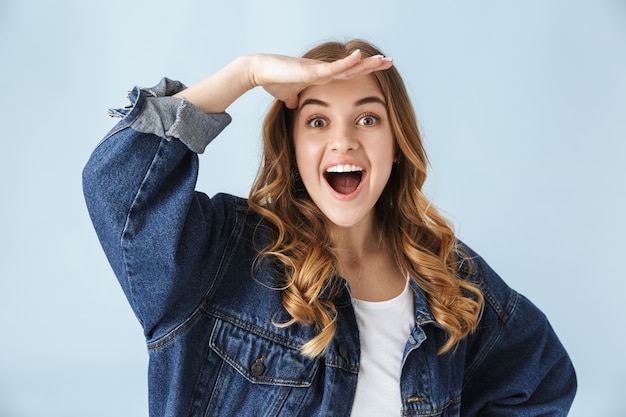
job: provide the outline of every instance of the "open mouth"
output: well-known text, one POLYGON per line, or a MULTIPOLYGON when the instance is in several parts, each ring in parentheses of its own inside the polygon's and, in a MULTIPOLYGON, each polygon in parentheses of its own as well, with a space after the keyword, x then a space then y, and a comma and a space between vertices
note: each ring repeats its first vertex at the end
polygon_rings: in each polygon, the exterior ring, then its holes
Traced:
POLYGON ((325 179, 336 192, 343 195, 348 195, 356 191, 363 177, 363 169, 355 165, 338 165, 328 168, 324 175, 325 179))

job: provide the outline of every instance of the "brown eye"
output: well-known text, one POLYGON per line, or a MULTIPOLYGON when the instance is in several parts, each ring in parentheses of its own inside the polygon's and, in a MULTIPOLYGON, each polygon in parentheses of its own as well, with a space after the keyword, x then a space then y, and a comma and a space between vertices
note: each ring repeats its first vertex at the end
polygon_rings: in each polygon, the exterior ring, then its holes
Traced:
POLYGON ((363 116, 359 119, 357 123, 360 125, 365 126, 372 126, 378 123, 379 119, 376 116, 368 114, 363 116))
POLYGON ((322 128, 327 126, 327 121, 322 118, 318 117, 314 117, 316 118, 309 119, 306 124, 313 128, 322 128))

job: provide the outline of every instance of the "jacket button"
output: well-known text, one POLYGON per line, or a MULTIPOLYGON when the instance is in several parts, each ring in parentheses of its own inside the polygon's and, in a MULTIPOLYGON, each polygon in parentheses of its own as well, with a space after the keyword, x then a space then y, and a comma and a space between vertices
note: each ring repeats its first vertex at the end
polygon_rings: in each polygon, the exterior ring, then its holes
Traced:
POLYGON ((349 358, 348 357, 348 347, 344 344, 340 344, 339 347, 339 352, 341 356, 345 359, 349 358))
POLYGON ((251 367, 251 373, 255 376, 262 376, 265 370, 264 361, 264 356, 260 357, 262 358, 257 359, 251 367))

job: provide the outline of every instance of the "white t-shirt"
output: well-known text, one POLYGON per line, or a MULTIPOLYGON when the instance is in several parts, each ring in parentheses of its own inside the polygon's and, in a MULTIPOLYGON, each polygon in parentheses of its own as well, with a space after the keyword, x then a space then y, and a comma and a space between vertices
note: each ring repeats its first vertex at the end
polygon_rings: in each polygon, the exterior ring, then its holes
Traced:
POLYGON ((352 299, 360 334, 361 356, 355 399, 351 416, 356 417, 382 417, 391 416, 398 417, 401 413, 402 401, 400 387, 401 363, 405 347, 414 325, 414 303, 413 294, 408 281, 401 295, 389 300, 380 302, 372 302, 352 299))

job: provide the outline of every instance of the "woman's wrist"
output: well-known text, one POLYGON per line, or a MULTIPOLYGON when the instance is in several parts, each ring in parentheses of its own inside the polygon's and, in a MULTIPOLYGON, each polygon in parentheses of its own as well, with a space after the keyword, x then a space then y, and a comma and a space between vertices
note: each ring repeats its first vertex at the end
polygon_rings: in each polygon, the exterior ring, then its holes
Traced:
POLYGON ((246 92, 254 87, 251 81, 250 72, 250 56, 243 56, 236 59, 226 66, 198 83, 174 95, 174 97, 180 98, 184 98, 199 108, 206 113, 219 113, 223 112, 235 101, 246 92))

